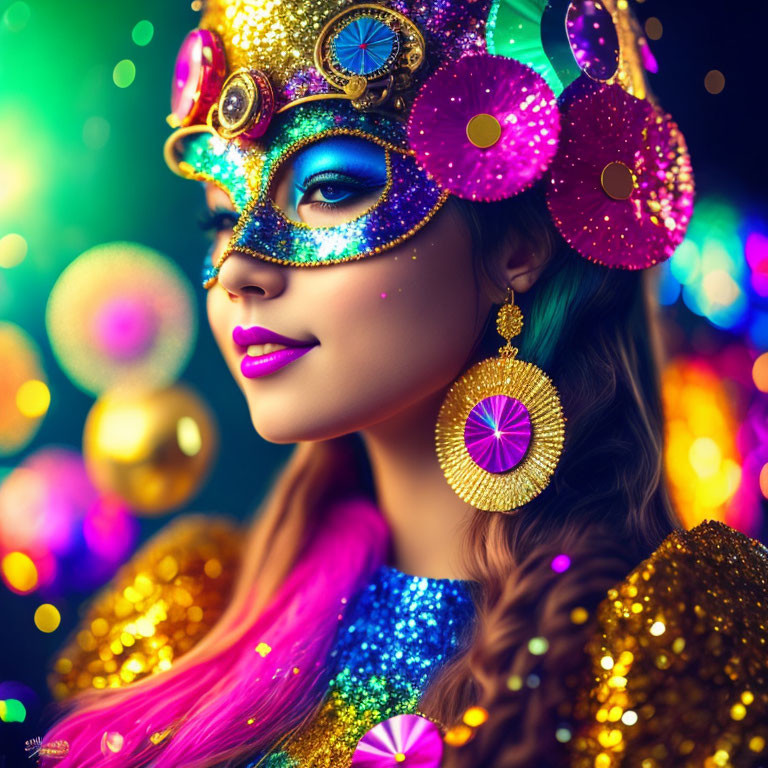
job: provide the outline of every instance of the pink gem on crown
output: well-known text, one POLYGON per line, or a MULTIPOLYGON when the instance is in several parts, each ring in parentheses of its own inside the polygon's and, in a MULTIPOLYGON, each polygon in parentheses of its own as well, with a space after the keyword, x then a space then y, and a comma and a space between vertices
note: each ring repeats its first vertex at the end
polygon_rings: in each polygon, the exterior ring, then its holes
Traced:
POLYGON ((217 99, 227 71, 226 57, 222 43, 216 34, 204 29, 194 29, 186 36, 177 55, 172 86, 171 101, 172 111, 168 121, 175 127, 184 126, 199 122, 204 122, 209 109, 217 99))

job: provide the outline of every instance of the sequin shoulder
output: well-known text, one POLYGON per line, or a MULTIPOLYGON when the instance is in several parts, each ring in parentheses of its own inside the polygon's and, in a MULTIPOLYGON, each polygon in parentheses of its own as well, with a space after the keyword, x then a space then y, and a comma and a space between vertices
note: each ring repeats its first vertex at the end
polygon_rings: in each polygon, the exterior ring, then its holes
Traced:
POLYGON ((173 661, 198 643, 218 619, 228 603, 240 558, 242 535, 240 529, 229 520, 199 515, 185 515, 175 519, 152 538, 121 568, 109 584, 86 606, 83 618, 64 648, 56 657, 48 681, 55 699, 65 699, 81 691, 94 688, 123 687, 133 681, 170 667, 173 661))
POLYGON ((669 765, 678 768, 745 768, 768 763, 768 548, 719 522, 707 521, 688 531, 673 531, 650 558, 639 565, 620 585, 610 590, 598 610, 598 630, 588 646, 594 685, 580 696, 575 710, 584 726, 572 740, 572 768, 664 768, 669 765))

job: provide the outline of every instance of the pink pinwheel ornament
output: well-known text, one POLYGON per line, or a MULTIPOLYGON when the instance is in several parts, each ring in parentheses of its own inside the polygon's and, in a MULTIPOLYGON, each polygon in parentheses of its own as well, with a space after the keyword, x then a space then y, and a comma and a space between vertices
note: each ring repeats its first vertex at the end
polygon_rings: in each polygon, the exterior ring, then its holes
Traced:
POLYGON ((408 128, 410 144, 421 164, 443 189, 465 199, 489 201, 511 197, 528 187, 545 173, 557 151, 560 117, 554 94, 543 79, 529 67, 516 60, 487 54, 468 55, 436 71, 423 85, 413 105, 408 128))
POLYGON ((683 239, 693 211, 694 187, 693 174, 684 137, 676 124, 649 102, 632 96, 617 85, 582 86, 570 102, 564 116, 559 150, 551 169, 551 184, 547 198, 549 209, 560 232, 572 247, 589 260, 611 267, 642 269, 669 258, 683 239))
POLYGON ((408 768, 439 768, 443 752, 443 743, 437 724, 419 715, 406 714, 392 717, 379 723, 368 731, 359 741, 352 759, 351 768, 394 768, 399 765, 408 768))

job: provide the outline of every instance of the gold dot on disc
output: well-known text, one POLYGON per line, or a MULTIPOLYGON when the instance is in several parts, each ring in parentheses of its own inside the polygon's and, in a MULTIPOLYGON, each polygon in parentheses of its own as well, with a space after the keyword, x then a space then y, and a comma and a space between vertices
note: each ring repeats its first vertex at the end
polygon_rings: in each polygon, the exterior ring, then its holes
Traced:
POLYGON ((633 173, 628 166, 618 160, 607 164, 604 168, 601 175, 601 185, 606 194, 610 197, 616 200, 625 200, 630 197, 635 188, 635 182, 633 173))
POLYGON ((501 126, 496 117, 486 113, 481 113, 472 117, 468 122, 466 128, 466 133, 469 140, 472 144, 479 148, 488 148, 496 144, 499 140, 501 136, 501 126))

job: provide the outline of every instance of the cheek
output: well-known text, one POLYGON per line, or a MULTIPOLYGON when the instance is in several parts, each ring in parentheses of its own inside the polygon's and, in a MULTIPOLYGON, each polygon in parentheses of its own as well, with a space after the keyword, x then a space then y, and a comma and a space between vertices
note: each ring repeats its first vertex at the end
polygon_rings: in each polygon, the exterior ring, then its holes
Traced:
POLYGON ((365 383, 365 387, 349 387, 360 391, 360 399, 369 393, 372 400, 389 397, 416 400, 451 382, 467 361, 480 330, 478 318, 483 317, 475 284, 468 236, 449 219, 442 219, 442 225, 427 230, 401 247, 376 257, 347 265, 338 270, 338 287, 333 292, 334 300, 324 313, 319 330, 329 360, 337 361, 339 368, 334 377, 337 383, 345 381, 365 383))
POLYGON ((207 293, 206 302, 207 314, 210 327, 215 340, 230 370, 239 384, 241 384, 241 376, 239 376, 239 359, 231 338, 232 330, 236 323, 233 313, 233 306, 226 293, 217 282, 207 293))

